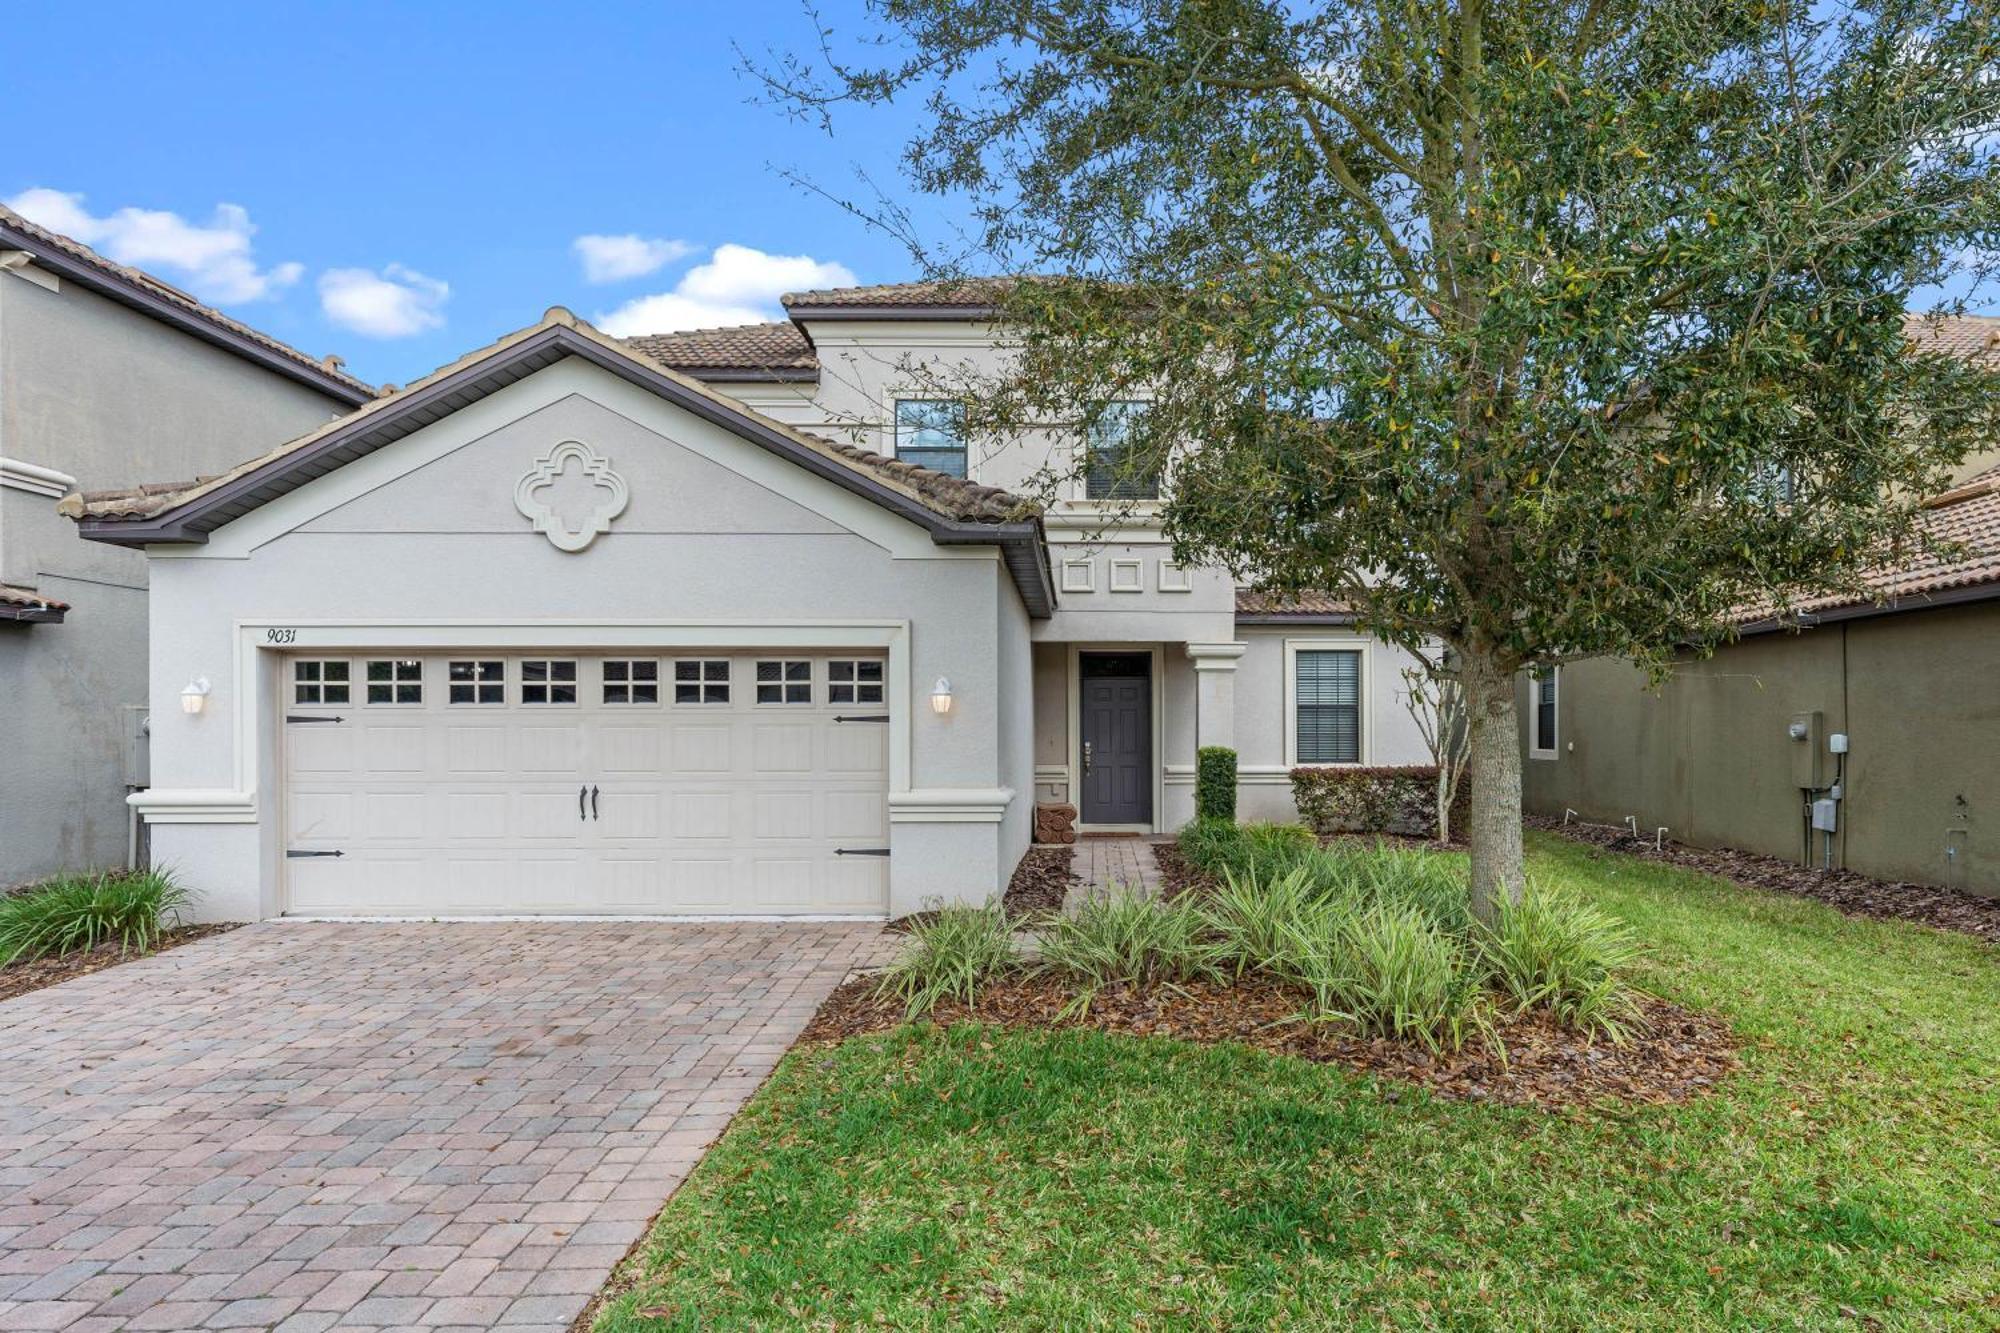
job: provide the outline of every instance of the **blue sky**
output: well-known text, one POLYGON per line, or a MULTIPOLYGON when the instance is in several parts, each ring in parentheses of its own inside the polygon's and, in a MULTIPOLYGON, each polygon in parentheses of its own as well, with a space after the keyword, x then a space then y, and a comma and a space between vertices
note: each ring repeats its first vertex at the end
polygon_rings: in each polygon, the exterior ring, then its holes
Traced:
MULTIPOLYGON (((757 104, 731 45, 808 47, 814 32, 798 0, 563 5, 467 4, 104 6, 14 6, 0 48, 0 85, 16 115, 0 165, 0 199, 185 288, 310 353, 339 353, 362 378, 402 383, 562 303, 617 330, 774 316, 777 291, 847 279, 876 283, 911 276, 903 246, 780 177, 795 169, 838 194, 858 195, 857 168, 889 187, 910 122, 898 111, 844 114, 833 137, 757 104)), ((822 13, 852 30, 850 0, 824 0, 822 13)), ((931 211, 926 230, 949 230, 949 212, 931 211)))

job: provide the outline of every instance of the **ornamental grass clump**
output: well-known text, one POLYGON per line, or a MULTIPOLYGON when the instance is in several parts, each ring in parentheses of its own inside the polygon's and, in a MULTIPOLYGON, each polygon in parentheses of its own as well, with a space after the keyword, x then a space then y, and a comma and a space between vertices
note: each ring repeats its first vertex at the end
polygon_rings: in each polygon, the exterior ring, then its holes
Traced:
POLYGON ((1019 954, 1006 914, 997 902, 978 907, 952 906, 943 908, 910 926, 910 943, 884 971, 877 984, 877 993, 902 1000, 908 1018, 920 1017, 946 998, 970 1004, 981 984, 1018 964, 1019 954))
POLYGON ((1223 965, 1237 977, 1254 970, 1288 975, 1298 970, 1293 948, 1302 932, 1309 934, 1306 921, 1323 913, 1328 901, 1306 867, 1264 872, 1251 868, 1241 872, 1225 868, 1216 887, 1199 906, 1219 946, 1223 965))
POLYGON ((1077 982, 1082 1006, 1097 991, 1112 985, 1181 984, 1224 976, 1225 950, 1210 934, 1203 910, 1191 902, 1165 903, 1116 887, 1111 892, 1090 897, 1072 913, 1055 919, 1039 936, 1040 971, 1077 982))
POLYGON ((193 896, 164 871, 150 871, 65 875, 0 899, 0 966, 83 950, 116 940, 122 953, 146 952, 156 947, 165 931, 180 924, 193 896))
POLYGON ((1590 1033, 1601 1033, 1621 1043, 1641 1017, 1633 991, 1622 976, 1640 955, 1639 939, 1625 924, 1589 904, 1531 882, 1518 902, 1501 902, 1494 928, 1476 930, 1473 937, 1492 984, 1519 1009, 1546 1007, 1563 1026, 1590 1033))

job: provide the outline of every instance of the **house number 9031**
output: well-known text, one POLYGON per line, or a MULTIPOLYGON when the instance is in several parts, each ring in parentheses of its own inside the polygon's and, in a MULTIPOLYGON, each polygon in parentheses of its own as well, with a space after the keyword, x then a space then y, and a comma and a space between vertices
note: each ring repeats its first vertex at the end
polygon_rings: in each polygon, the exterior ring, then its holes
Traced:
POLYGON ((295 642, 297 633, 296 628, 270 628, 266 630, 267 644, 291 644, 295 642))

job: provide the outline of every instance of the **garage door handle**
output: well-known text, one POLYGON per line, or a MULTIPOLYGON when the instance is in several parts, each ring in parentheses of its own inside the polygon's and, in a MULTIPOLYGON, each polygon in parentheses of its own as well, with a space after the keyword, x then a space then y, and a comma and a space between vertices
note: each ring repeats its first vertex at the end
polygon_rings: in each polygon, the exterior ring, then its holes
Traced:
POLYGON ((586 819, 586 801, 588 788, 587 784, 579 786, 579 821, 586 819))
POLYGON ((594 822, 599 818, 598 811, 598 802, 599 790, 597 786, 593 785, 590 790, 590 800, 591 818, 594 822))

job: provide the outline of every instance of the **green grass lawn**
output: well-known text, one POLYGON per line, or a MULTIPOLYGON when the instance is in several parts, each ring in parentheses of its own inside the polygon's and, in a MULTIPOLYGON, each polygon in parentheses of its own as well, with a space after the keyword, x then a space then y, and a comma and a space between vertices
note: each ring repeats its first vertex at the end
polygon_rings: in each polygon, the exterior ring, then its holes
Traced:
POLYGON ((642 1281, 603 1310, 598 1330, 770 1326, 1621 1328, 2000 1328, 2000 954, 1966 937, 1845 917, 1819 906, 1535 835, 1532 873, 1574 887, 1631 922, 1653 943, 1641 983, 1676 1001, 1727 1015, 1745 1046, 1745 1070, 1713 1097, 1678 1108, 1615 1107, 1558 1114, 1436 1101, 1410 1088, 1250 1050, 1086 1033, 910 1028, 792 1055, 667 1208, 644 1248, 642 1281))

